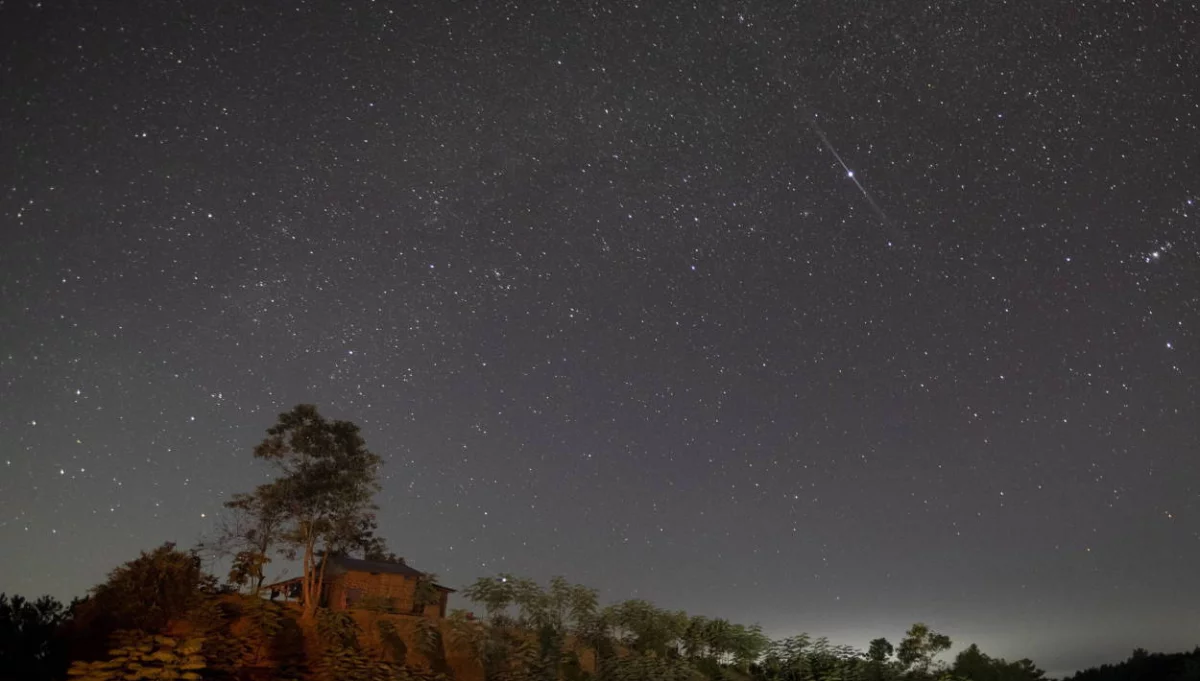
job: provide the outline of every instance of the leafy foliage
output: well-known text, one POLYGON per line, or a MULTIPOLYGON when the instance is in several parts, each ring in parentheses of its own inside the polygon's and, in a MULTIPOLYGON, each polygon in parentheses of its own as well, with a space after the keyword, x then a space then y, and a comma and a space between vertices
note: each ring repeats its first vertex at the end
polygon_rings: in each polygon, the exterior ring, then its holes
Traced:
MULTIPOLYGON (((315 669, 317 681, 445 681, 445 676, 406 666, 400 661, 393 662, 372 658, 360 645, 360 630, 349 613, 319 608, 316 615, 318 633, 323 645, 315 669)), ((396 633, 393 626, 392 633, 396 633)))
POLYGON ((265 578, 265 568, 270 559, 266 553, 255 550, 243 550, 236 553, 233 557, 231 568, 228 577, 228 583, 240 587, 250 587, 256 596, 265 578))
POLYGON ((350 648, 357 649, 360 630, 349 612, 320 608, 316 614, 317 630, 319 637, 326 645, 341 648, 350 648))
POLYGON ((490 633, 484 623, 470 617, 464 610, 456 609, 451 612, 446 620, 449 631, 449 642, 457 650, 465 652, 474 660, 480 662, 484 661, 488 653, 490 633))
POLYGON ((993 658, 981 652, 976 644, 972 644, 957 655, 951 671, 957 677, 974 681, 1042 681, 1045 673, 1036 667, 1031 660, 1023 659, 1011 663, 999 658, 993 658))
POLYGON ((202 571, 199 556, 176 549, 174 543, 166 543, 111 571, 106 582, 94 588, 90 599, 81 603, 77 617, 90 626, 105 633, 120 629, 139 630, 155 633, 163 631, 169 621, 181 616, 195 606, 204 593, 215 591, 216 581, 202 571))
POLYGON ((232 678, 242 668, 247 646, 243 638, 235 635, 231 628, 232 621, 236 613, 232 612, 216 596, 203 599, 187 616, 197 635, 203 638, 203 644, 200 652, 205 658, 209 672, 206 676, 220 678, 232 678))
POLYGON ((896 651, 896 656, 900 663, 906 667, 921 673, 927 673, 931 667, 936 656, 950 648, 951 642, 949 637, 932 631, 928 626, 922 623, 914 623, 909 630, 896 651))
POLYGON ((597 609, 597 592, 587 587, 571 584, 561 577, 552 579, 547 589, 533 581, 504 574, 494 578, 481 578, 464 590, 467 597, 484 605, 488 613, 488 626, 482 630, 456 614, 451 623, 452 636, 465 641, 469 650, 481 655, 487 677, 506 680, 557 679, 566 658, 565 644, 568 638, 591 639, 604 627, 597 609))
POLYGON ((405 665, 407 658, 407 645, 398 631, 394 623, 388 620, 379 620, 376 625, 382 647, 385 652, 394 664, 405 665))
POLYGON ((441 655, 442 651, 442 639, 440 630, 437 623, 433 620, 426 618, 418 618, 415 622, 417 645, 421 651, 432 657, 441 655))
POLYGON ((427 573, 418 577, 414 593, 414 606, 422 611, 425 607, 438 604, 441 600, 441 592, 437 587, 436 582, 438 578, 435 574, 427 573))
POLYGON ((450 642, 483 662, 487 681, 548 681, 558 679, 582 680, 587 677, 577 652, 587 647, 595 657, 597 681, 675 681, 686 678, 737 681, 1018 681, 1043 681, 1044 675, 1028 659, 1012 663, 983 656, 975 646, 967 650, 976 657, 961 655, 953 671, 936 659, 952 645, 950 639, 921 623, 913 624, 897 649, 885 638, 872 639, 867 652, 803 634, 771 642, 760 628, 658 608, 644 600, 629 600, 599 609, 594 591, 556 578, 545 588, 532 581, 505 574, 478 580, 463 591, 467 597, 485 607, 487 622, 479 622, 457 610, 448 619, 450 642))
POLYGON ((222 516, 216 538, 202 543, 201 547, 218 557, 231 558, 230 570, 227 577, 227 583, 240 589, 247 589, 253 596, 258 594, 266 577, 266 566, 271 562, 270 549, 278 540, 285 514, 284 498, 267 490, 260 494, 236 494, 223 505, 231 512, 222 516))
POLYGON ((632 654, 627 656, 612 658, 606 661, 600 670, 600 678, 612 681, 692 681, 706 678, 700 672, 680 659, 666 658, 649 654, 632 654))
POLYGON ((324 651, 316 668, 316 677, 321 681, 393 681, 398 678, 398 669, 385 662, 371 659, 355 648, 333 646, 324 651))
POLYGON ((741 670, 744 674, 765 649, 769 641, 756 626, 735 625, 721 619, 689 618, 686 613, 660 609, 645 600, 630 600, 600 609, 596 591, 555 577, 545 589, 532 581, 504 575, 479 579, 465 590, 467 597, 483 605, 489 615, 486 626, 453 612, 449 627, 456 646, 464 646, 484 661, 486 678, 501 681, 521 681, 583 677, 578 653, 567 642, 593 650, 599 679, 678 679, 704 675, 705 670, 720 675, 725 670, 741 670))
POLYGON ((273 532, 268 544, 280 543, 286 557, 293 558, 299 556, 302 562, 301 588, 306 620, 315 616, 319 601, 324 565, 319 556, 345 554, 355 550, 376 552, 382 550, 382 543, 375 534, 372 497, 378 489, 377 471, 382 459, 367 449, 357 425, 347 421, 324 419, 313 405, 302 404, 280 415, 276 424, 268 429, 266 438, 254 449, 254 457, 267 461, 277 468, 277 476, 272 482, 260 485, 250 494, 240 496, 238 500, 261 526, 270 524, 273 532))
POLYGON ((249 623, 246 634, 246 643, 247 651, 252 662, 256 663, 267 657, 279 636, 283 633, 285 626, 285 616, 282 607, 278 604, 255 597, 246 600, 243 616, 249 623))
MULTIPOLYGON (((868 658, 852 647, 831 645, 825 638, 812 639, 803 634, 774 642, 768 647, 758 671, 760 678, 772 681, 847 681, 870 678, 868 658)), ((880 678, 894 678, 895 668, 892 673, 880 678)))
POLYGON ((894 654, 894 648, 890 642, 885 638, 876 638, 870 642, 867 654, 868 659, 872 662, 878 663, 882 663, 888 660, 894 654))
POLYGON ((170 680, 199 681, 202 677, 200 671, 206 668, 205 658, 200 653, 204 641, 199 638, 191 638, 180 642, 173 638, 136 632, 130 632, 118 637, 121 641, 117 648, 113 649, 108 660, 91 662, 76 662, 69 670, 70 677, 79 681, 111 681, 170 680))

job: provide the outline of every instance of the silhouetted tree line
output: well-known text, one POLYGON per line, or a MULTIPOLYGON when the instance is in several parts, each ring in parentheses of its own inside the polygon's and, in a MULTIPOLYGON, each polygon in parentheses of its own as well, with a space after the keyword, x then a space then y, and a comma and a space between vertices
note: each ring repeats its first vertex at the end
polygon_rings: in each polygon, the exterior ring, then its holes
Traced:
MULTIPOLYGON (((436 681, 449 678, 447 650, 472 658, 483 668, 485 681, 1041 681, 1045 675, 1027 659, 1012 663, 985 655, 973 644, 948 664, 937 659, 952 646, 949 637, 915 623, 895 647, 883 637, 870 642, 866 651, 803 635, 772 641, 756 626, 662 609, 640 598, 601 607, 596 590, 555 577, 547 586, 510 575, 477 579, 463 593, 487 613, 481 619, 460 609, 452 612, 442 627, 432 620, 418 618, 415 645, 433 661, 433 668, 409 666, 406 646, 389 620, 379 618, 367 632, 347 613, 315 608, 312 629, 321 645, 314 651, 304 646, 304 613, 253 594, 238 594, 202 570, 195 554, 166 544, 113 570, 106 581, 67 608, 47 596, 35 602, 0 596, 0 679, 52 680, 70 676, 81 681, 157 679, 314 679, 332 681, 436 681), (172 636, 172 626, 183 622, 187 636, 172 636)), ((1108 667, 1079 674, 1102 674, 1095 681, 1193 677, 1121 676, 1108 667)), ((1166 668, 1147 663, 1140 670, 1166 668)))
POLYGON ((68 608, 53 598, 45 596, 35 601, 29 601, 17 595, 10 597, 0 592, 0 678, 29 679, 35 681, 62 677, 66 672, 68 655, 65 638, 62 630, 69 617, 68 608))
POLYGON ((1113 665, 1104 665, 1077 672, 1066 681, 1200 681, 1200 646, 1189 652, 1173 653, 1169 654, 1157 653, 1152 654, 1141 648, 1135 649, 1130 657, 1126 661, 1113 665))
MULTIPOLYGON (((366 631, 350 614, 318 607, 324 555, 357 555, 377 560, 397 560, 376 533, 373 501, 381 459, 369 451, 353 422, 325 420, 312 405, 300 405, 282 415, 253 454, 277 467, 275 479, 229 501, 230 517, 219 536, 202 549, 228 557, 231 567, 224 584, 203 570, 198 550, 182 551, 167 543, 117 568, 85 598, 66 606, 47 596, 34 602, 0 595, 0 680, 48 680, 69 677, 82 681, 158 679, 314 679, 320 681, 435 681, 448 678, 447 649, 476 661, 486 681, 1042 681, 1045 674, 1030 661, 991 658, 972 644, 949 663, 938 658, 952 647, 950 638, 917 622, 895 646, 884 638, 872 640, 865 651, 805 635, 772 641, 758 627, 658 608, 644 599, 601 606, 596 590, 555 577, 547 586, 511 575, 481 578, 466 588, 463 594, 485 611, 483 619, 457 609, 442 623, 416 617, 413 643, 431 664, 412 666, 409 647, 390 619, 376 616, 366 631), (259 595, 272 554, 300 561, 303 608, 300 612, 259 595)), ((1152 656, 1142 653, 1123 664, 1079 673, 1076 681, 1198 681, 1196 653, 1185 656, 1152 656)))

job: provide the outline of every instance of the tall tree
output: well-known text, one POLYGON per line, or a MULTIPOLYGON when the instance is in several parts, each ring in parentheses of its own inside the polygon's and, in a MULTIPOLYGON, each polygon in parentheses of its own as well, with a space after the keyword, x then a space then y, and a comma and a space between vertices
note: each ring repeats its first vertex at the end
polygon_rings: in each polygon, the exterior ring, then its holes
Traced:
POLYGON ((305 619, 312 620, 319 604, 326 561, 321 557, 377 548, 379 543, 374 534, 375 527, 373 496, 378 490, 377 471, 382 459, 368 449, 357 425, 349 421, 324 419, 314 405, 302 404, 280 415, 277 423, 267 431, 267 436, 254 450, 254 456, 272 464, 278 472, 275 479, 234 500, 264 520, 263 514, 272 514, 279 531, 277 539, 285 556, 302 561, 301 588, 305 619))
POLYGON ((881 663, 886 661, 890 658, 894 651, 892 644, 885 638, 877 638, 870 641, 867 654, 868 659, 873 662, 881 663))
POLYGON ((547 589, 531 580, 503 574, 494 578, 481 578, 465 589, 464 595, 485 607, 488 613, 490 638, 487 648, 493 655, 484 660, 488 678, 504 676, 498 670, 507 666, 509 675, 515 673, 523 678, 560 678, 571 659, 567 654, 567 643, 570 638, 592 644, 608 630, 600 621, 595 590, 581 585, 571 584, 561 577, 553 577, 547 589), (532 639, 514 632, 525 631, 536 639, 536 646, 531 648, 532 639))
POLYGON ((925 623, 915 623, 910 628, 905 637, 901 642, 896 653, 898 660, 906 667, 922 675, 928 672, 936 656, 951 647, 951 640, 948 636, 934 632, 925 623))

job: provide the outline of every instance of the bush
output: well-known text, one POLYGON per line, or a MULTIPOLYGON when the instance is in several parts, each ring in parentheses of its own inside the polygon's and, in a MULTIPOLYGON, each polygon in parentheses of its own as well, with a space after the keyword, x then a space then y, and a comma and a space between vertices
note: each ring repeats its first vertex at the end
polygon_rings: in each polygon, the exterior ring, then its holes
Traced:
POLYGON ((215 591, 216 580, 202 571, 198 557, 176 549, 174 543, 167 543, 111 571, 106 582, 94 588, 90 599, 81 604, 77 616, 86 627, 106 634, 119 629, 162 633, 170 621, 181 617, 199 602, 200 597, 207 591, 215 591))
POLYGON ((202 678, 199 672, 206 667, 204 658, 200 653, 203 643, 201 639, 195 638, 179 642, 170 637, 148 635, 141 632, 129 632, 119 636, 121 643, 111 652, 109 660, 89 662, 75 662, 69 671, 70 677, 78 681, 137 681, 155 679, 178 679, 186 681, 197 681, 202 678))

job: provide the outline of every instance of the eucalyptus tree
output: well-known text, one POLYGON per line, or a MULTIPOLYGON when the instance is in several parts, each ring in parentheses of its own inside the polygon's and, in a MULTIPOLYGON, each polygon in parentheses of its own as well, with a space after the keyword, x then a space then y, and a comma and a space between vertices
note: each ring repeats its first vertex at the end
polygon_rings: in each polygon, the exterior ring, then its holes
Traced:
POLYGON ((855 648, 845 645, 833 645, 825 638, 812 639, 806 633, 773 642, 765 650, 757 667, 760 677, 768 681, 864 681, 869 678, 868 657, 855 648))
POLYGON ((626 649, 643 654, 653 654, 664 658, 669 652, 678 653, 679 643, 686 631, 689 620, 686 613, 662 610, 647 601, 640 599, 630 599, 605 608, 606 617, 612 624, 616 640, 626 649))
POLYGON ((545 589, 535 581, 504 574, 495 577, 480 578, 463 591, 467 598, 484 606, 487 613, 490 633, 488 648, 491 652, 484 666, 490 669, 519 667, 526 677, 553 679, 559 677, 570 639, 596 644, 597 638, 608 631, 607 624, 599 617, 597 592, 593 589, 570 583, 560 577, 553 578, 545 589), (536 646, 531 646, 530 635, 535 637, 536 646))
POLYGON ((738 624, 733 627, 733 635, 730 645, 734 666, 743 671, 748 670, 751 665, 759 660, 771 643, 758 624, 747 626, 738 624))
POLYGON ((707 651, 707 639, 706 635, 708 624, 708 618, 699 615, 690 617, 682 635, 680 643, 683 654, 690 659, 697 659, 703 657, 707 651))
POLYGON ((276 469, 276 478, 233 500, 249 512, 258 514, 261 521, 273 520, 278 533, 269 540, 280 545, 285 556, 302 562, 301 585, 305 620, 312 620, 318 607, 326 562, 320 557, 360 550, 378 550, 380 542, 375 534, 373 495, 378 491, 377 471, 382 459, 368 449, 357 425, 349 421, 324 419, 313 405, 301 404, 279 415, 277 423, 268 429, 266 438, 254 448, 254 458, 266 461, 276 469))
POLYGON ((905 668, 918 675, 927 675, 937 655, 949 649, 952 645, 951 640, 948 636, 934 632, 925 623, 915 623, 910 628, 901 642, 896 652, 897 659, 905 668))

